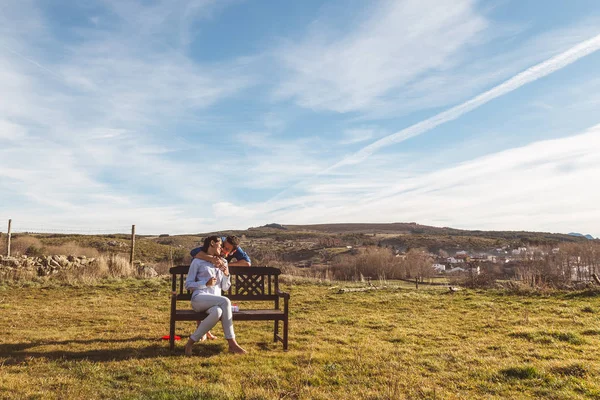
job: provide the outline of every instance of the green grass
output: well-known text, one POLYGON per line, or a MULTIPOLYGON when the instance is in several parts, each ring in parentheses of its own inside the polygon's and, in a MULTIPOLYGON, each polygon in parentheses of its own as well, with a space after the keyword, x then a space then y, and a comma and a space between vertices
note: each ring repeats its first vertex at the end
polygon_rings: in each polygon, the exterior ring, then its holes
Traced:
MULTIPOLYGON (((365 399, 415 398, 419 399, 532 398, 600 398, 600 361, 597 356, 600 344, 599 313, 581 312, 586 307, 600 310, 600 297, 556 293, 551 295, 522 297, 505 292, 465 291, 451 294, 444 290, 395 285, 383 290, 338 293, 345 284, 332 285, 303 283, 288 284, 285 288, 291 295, 290 351, 284 352, 279 344, 272 343, 272 322, 240 322, 235 325, 238 340, 250 353, 243 357, 227 354, 225 340, 195 345, 195 357, 183 357, 183 343, 194 328, 193 323, 178 322, 177 333, 183 337, 172 355, 161 336, 168 334, 169 284, 164 280, 111 280, 88 286, 64 286, 48 283, 17 286, 0 286, 0 398, 32 398, 55 399, 75 398, 176 399, 365 399)), ((223 337, 219 326, 213 332, 223 337)))

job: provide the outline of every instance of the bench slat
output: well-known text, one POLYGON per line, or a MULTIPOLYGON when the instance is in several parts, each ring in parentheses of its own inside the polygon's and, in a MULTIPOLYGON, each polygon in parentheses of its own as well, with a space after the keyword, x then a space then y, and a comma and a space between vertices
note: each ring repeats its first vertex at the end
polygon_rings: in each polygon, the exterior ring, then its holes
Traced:
MULTIPOLYGON (((265 309, 267 310, 246 310, 232 313, 233 319, 241 321, 246 320, 279 320, 285 318, 285 313, 281 310, 265 309)), ((182 321, 193 321, 202 320, 208 316, 205 312, 196 312, 192 310, 177 310, 175 316, 175 320, 182 321)))

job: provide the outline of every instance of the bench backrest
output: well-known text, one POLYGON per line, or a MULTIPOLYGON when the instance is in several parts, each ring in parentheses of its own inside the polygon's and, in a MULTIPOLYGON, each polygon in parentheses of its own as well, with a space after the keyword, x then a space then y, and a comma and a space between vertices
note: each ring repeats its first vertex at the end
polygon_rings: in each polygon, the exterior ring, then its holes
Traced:
MULTIPOLYGON (((279 290, 279 285, 278 278, 282 271, 277 268, 269 267, 229 267, 229 271, 231 276, 231 288, 222 294, 233 300, 239 301, 248 300, 266 300, 275 301, 275 308, 279 307, 279 298, 277 294, 279 290)), ((187 274, 189 270, 189 265, 175 266, 168 271, 172 274, 172 291, 177 293, 177 300, 191 300, 191 293, 185 289, 185 282, 187 274)))

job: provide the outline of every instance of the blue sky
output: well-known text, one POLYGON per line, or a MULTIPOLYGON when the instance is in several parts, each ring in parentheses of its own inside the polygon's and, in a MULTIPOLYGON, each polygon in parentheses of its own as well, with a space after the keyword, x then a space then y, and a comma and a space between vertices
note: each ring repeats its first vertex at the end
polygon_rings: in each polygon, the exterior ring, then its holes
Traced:
POLYGON ((270 223, 297 224, 348 222, 409 222, 468 229, 600 233, 600 50, 600 6, 596 0, 550 1, 476 0, 320 1, 181 0, 155 1, 107 0, 92 2, 5 0, 0 4, 0 221, 12 218, 15 231, 125 231, 134 223, 139 233, 189 233, 246 228, 270 223))

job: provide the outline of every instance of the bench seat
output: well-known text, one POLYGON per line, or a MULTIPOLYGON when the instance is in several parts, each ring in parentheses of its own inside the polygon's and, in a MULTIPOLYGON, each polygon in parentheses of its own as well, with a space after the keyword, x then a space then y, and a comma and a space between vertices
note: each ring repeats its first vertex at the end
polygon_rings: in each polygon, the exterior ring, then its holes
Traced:
MULTIPOLYGON (((282 310, 264 309, 258 309, 256 310, 242 310, 233 313, 233 320, 243 321, 258 320, 265 320, 269 321, 280 320, 284 320, 286 316, 282 310)), ((194 321, 206 319, 207 315, 204 311, 199 313, 191 310, 176 310, 176 320, 181 321, 194 321)))

